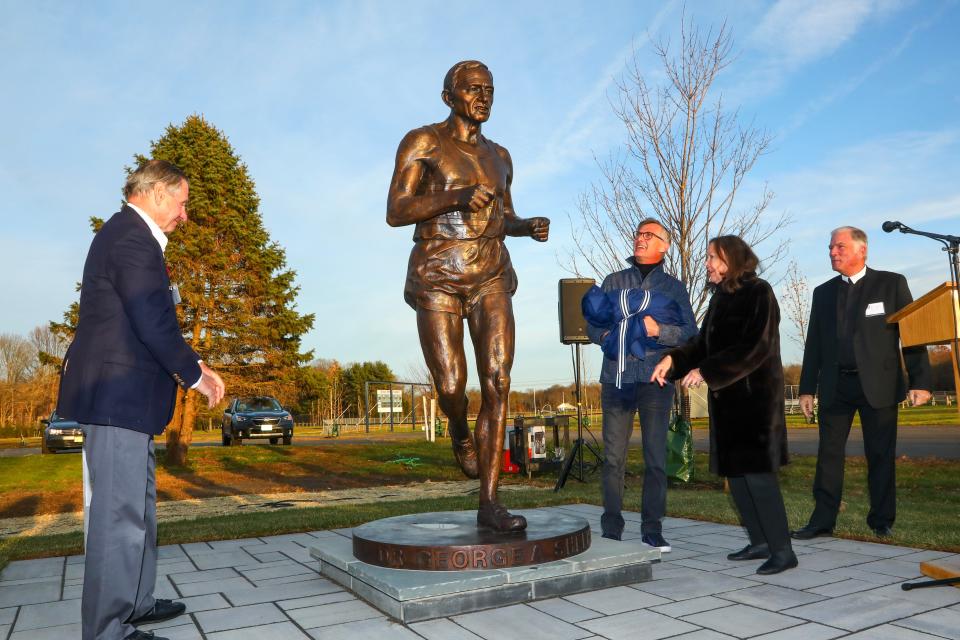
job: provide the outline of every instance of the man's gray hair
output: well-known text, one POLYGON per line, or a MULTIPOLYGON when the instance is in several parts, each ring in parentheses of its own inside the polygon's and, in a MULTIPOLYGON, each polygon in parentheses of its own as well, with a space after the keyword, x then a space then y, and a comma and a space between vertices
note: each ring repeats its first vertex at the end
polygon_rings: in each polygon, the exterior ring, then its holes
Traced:
POLYGON ((866 233, 862 230, 856 227, 850 226, 842 226, 835 229, 831 232, 831 237, 832 237, 839 232, 848 232, 854 242, 861 243, 864 247, 868 246, 868 238, 866 233))
POLYGON ((147 160, 128 176, 122 192, 126 201, 132 197, 145 193, 152 189, 158 183, 163 184, 168 191, 174 191, 178 189, 183 181, 187 180, 186 176, 182 170, 172 163, 162 160, 147 160))
POLYGON ((635 230, 635 237, 639 234, 642 227, 648 224, 656 224, 663 230, 664 236, 663 240, 665 241, 668 246, 672 245, 672 237, 669 229, 659 220, 655 218, 647 218, 641 221, 640 221, 635 230))

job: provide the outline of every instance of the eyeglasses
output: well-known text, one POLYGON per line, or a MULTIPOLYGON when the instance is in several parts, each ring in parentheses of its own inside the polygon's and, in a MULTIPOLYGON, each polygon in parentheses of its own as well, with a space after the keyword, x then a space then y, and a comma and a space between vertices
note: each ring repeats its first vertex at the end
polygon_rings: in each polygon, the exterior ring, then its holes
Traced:
POLYGON ((665 239, 652 232, 645 231, 643 232, 638 232, 636 235, 637 238, 642 239, 649 242, 652 238, 657 238, 666 243, 665 239))

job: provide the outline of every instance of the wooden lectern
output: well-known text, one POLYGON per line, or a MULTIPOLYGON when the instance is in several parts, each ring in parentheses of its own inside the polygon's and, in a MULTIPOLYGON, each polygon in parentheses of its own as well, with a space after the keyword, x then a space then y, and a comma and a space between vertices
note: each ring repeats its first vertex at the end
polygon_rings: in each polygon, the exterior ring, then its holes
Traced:
MULTIPOLYGON (((899 323, 899 333, 902 346, 907 347, 921 345, 951 345, 951 349, 956 349, 955 342, 960 330, 960 300, 956 283, 943 283, 889 317, 887 323, 899 323)), ((960 394, 960 371, 958 371, 956 356, 952 354, 955 389, 960 394)), ((956 407, 960 412, 960 396, 956 407)))
MULTIPOLYGON (((955 351, 957 337, 960 333, 960 307, 956 283, 945 283, 940 285, 889 317, 887 321, 891 323, 898 323, 902 346, 933 345, 949 344, 955 351)), ((920 563, 921 573, 936 580, 925 583, 906 583, 901 586, 905 590, 922 586, 937 586, 941 584, 956 584, 960 577, 960 561, 935 560, 920 563)), ((955 352, 952 357, 955 387, 960 395, 960 372, 957 367, 955 352)), ((960 411, 960 396, 958 396, 958 411, 960 411)))

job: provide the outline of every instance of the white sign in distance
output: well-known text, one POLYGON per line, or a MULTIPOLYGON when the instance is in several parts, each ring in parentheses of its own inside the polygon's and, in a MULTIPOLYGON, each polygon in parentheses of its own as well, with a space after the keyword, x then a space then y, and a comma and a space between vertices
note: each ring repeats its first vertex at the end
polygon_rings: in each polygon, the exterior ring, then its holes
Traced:
POLYGON ((377 409, 378 413, 403 413, 402 402, 402 390, 377 390, 377 409), (392 395, 392 403, 391 400, 391 393, 392 395))

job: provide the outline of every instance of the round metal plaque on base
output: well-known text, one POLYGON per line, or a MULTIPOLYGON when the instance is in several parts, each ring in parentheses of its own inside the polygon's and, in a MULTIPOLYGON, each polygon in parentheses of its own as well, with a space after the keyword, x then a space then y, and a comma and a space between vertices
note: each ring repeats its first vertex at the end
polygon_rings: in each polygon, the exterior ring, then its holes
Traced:
POLYGON ((489 529, 476 527, 476 511, 414 514, 387 518, 367 523, 353 529, 353 553, 357 559, 370 564, 391 568, 438 571, 486 570, 537 564, 562 559, 582 553, 591 546, 591 533, 587 520, 576 516, 537 512, 515 512, 525 516, 528 524, 525 531, 517 533, 499 533, 489 529))

